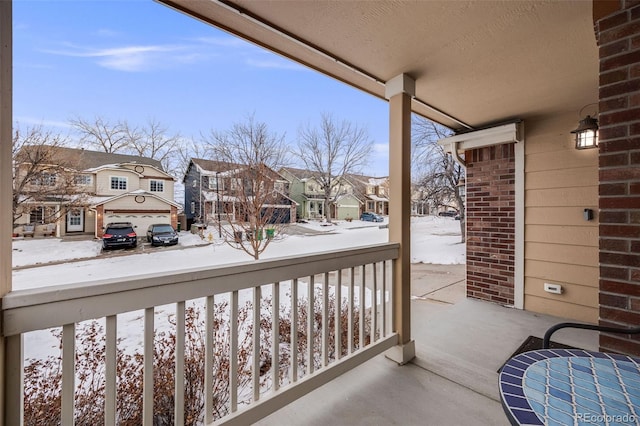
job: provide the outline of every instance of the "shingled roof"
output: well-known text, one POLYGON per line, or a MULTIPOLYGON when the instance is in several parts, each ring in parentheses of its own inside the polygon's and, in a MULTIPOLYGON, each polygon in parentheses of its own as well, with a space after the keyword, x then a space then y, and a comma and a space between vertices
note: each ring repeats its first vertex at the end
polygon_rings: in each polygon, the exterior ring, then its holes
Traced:
MULTIPOLYGON (((51 154, 52 161, 58 159, 58 164, 72 164, 75 170, 86 170, 110 164, 134 163, 152 166, 164 171, 161 161, 145 157, 133 155, 86 150, 85 149, 61 147, 49 147, 56 152, 51 154)), ((34 151, 40 147, 25 146, 22 150, 30 151, 34 151)))

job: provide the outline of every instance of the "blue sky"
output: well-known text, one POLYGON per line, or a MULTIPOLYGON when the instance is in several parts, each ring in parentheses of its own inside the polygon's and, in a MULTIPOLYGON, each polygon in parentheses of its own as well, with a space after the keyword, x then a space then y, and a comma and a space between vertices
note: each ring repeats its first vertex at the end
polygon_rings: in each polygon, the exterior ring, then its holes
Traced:
POLYGON ((367 174, 384 175, 388 174, 388 108, 387 103, 257 47, 150 0, 116 1, 56 1, 14 0, 14 119, 20 126, 37 125, 54 126, 64 133, 69 119, 79 116, 90 120, 98 116, 110 121, 125 120, 134 125, 143 125, 150 119, 157 120, 173 132, 195 139, 212 129, 223 130, 253 114, 257 120, 267 123, 272 131, 285 134, 288 142, 295 143, 298 127, 308 123, 316 126, 323 112, 332 113, 336 119, 344 119, 366 128, 375 144, 367 174))

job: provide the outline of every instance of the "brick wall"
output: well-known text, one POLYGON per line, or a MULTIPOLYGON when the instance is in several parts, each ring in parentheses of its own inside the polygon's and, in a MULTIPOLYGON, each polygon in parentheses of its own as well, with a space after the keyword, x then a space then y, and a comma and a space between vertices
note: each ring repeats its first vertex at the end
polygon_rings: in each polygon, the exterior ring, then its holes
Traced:
MULTIPOLYGON (((600 179, 599 193, 600 221, 600 324, 621 327, 640 326, 640 2, 628 0, 621 2, 621 9, 597 21, 595 29, 599 47, 600 63, 599 115, 600 133, 599 153, 600 179)), ((601 350, 640 355, 640 338, 623 335, 600 334, 601 350)))
POLYGON ((466 209, 467 231, 467 296, 503 304, 514 304, 515 224, 515 150, 514 143, 466 151, 465 156, 467 162, 467 175, 466 180, 467 190, 466 209))

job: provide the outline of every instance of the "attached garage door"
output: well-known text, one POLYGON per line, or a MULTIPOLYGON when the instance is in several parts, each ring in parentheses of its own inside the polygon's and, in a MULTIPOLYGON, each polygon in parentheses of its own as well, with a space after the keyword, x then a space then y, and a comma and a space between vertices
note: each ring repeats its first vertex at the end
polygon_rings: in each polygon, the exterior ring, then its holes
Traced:
POLYGON ((146 235, 146 231, 149 225, 159 223, 165 223, 170 224, 170 213, 138 213, 134 214, 130 213, 122 213, 114 212, 105 215, 105 225, 110 222, 131 222, 135 227, 135 231, 139 237, 143 237, 146 235))

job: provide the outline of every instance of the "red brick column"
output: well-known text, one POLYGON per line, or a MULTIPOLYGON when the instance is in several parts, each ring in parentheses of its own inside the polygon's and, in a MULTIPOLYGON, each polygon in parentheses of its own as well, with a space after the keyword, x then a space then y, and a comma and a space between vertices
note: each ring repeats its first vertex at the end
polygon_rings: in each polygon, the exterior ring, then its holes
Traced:
POLYGON ((472 150, 465 153, 467 164, 466 190, 467 250, 467 296, 503 304, 514 304, 515 234, 515 147, 513 143, 496 146, 472 150))
MULTIPOLYGON (((640 2, 627 0, 620 3, 621 9, 596 22, 596 34, 599 46, 600 64, 599 115, 600 133, 599 153, 600 179, 599 193, 600 221, 600 324, 621 327, 640 326, 640 2)), ((626 335, 600 334, 601 350, 640 355, 640 338, 626 335)))
POLYGON ((97 217, 96 222, 95 236, 98 238, 101 238, 104 232, 103 233, 104 221, 104 205, 98 205, 96 209, 96 213, 97 217))

